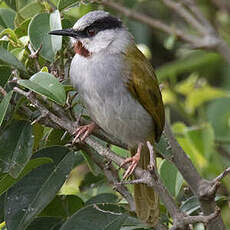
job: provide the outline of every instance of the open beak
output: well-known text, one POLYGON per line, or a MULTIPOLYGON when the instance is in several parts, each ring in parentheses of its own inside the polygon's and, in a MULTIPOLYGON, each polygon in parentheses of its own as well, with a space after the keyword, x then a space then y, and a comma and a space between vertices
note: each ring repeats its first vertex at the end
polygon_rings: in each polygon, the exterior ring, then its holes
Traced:
POLYGON ((68 28, 70 29, 66 29, 58 30, 50 31, 49 34, 54 35, 64 36, 68 36, 76 38, 77 36, 76 30, 75 32, 72 28, 68 28))

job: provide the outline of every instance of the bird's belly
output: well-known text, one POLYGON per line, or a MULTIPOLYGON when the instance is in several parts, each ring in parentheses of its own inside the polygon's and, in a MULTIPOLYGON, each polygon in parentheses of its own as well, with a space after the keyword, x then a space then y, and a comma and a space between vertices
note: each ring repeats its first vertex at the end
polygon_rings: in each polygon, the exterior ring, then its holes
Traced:
POLYGON ((151 117, 149 113, 130 95, 128 93, 125 95, 121 92, 117 94, 111 95, 107 95, 101 91, 98 94, 96 91, 93 93, 84 93, 83 99, 92 119, 104 130, 110 134, 114 136, 130 146, 136 146, 138 143, 143 142, 148 138, 152 136, 153 138, 154 131, 153 122, 151 117))

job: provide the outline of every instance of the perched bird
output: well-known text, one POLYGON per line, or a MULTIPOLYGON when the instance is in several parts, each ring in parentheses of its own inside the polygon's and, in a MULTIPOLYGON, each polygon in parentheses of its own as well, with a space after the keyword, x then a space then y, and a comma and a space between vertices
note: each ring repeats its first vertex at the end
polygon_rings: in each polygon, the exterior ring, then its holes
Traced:
MULTIPOLYGON (((132 156, 126 159, 122 165, 130 163, 128 168, 124 175, 124 178, 129 177, 135 169, 137 165, 145 169, 149 163, 149 154, 146 145, 146 141, 157 142, 161 135, 164 125, 165 118, 162 98, 156 77, 152 66, 136 46, 133 37, 119 19, 104 11, 99 10, 92 11, 85 15, 76 22, 73 28, 60 30, 51 31, 50 34, 57 35, 70 36, 76 54, 72 61, 70 69, 70 76, 72 83, 77 89, 93 121, 92 124, 78 128, 76 134, 76 138, 85 139, 93 130, 97 125, 106 132, 114 136, 128 145, 132 156)), ((136 212, 140 219, 153 226, 156 224, 159 216, 159 200, 158 196, 152 189, 142 184, 134 185, 134 194, 136 205, 136 212)))

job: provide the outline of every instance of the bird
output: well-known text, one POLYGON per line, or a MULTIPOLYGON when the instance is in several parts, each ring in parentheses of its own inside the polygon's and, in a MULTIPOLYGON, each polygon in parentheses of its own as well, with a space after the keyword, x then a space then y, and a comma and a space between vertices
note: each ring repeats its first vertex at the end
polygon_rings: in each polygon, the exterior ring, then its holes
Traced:
MULTIPOLYGON (((72 28, 51 31, 50 35, 58 35, 70 37, 75 54, 72 60, 69 73, 72 84, 77 90, 93 122, 85 126, 81 126, 76 130, 75 139, 79 138, 83 141, 98 127, 117 138, 128 146, 131 156, 125 159, 121 166, 128 164, 128 168, 124 174, 123 179, 127 179, 133 172, 137 165, 146 170, 149 163, 149 153, 145 142, 149 141, 153 144, 159 141, 161 135, 164 128, 165 116, 163 101, 158 82, 152 66, 142 53, 136 46, 134 38, 120 19, 103 10, 94 10, 79 18, 72 28)), ((155 226, 159 218, 159 195, 151 188, 144 184, 134 184, 134 198, 136 206, 136 213, 139 218, 151 226, 155 226)))

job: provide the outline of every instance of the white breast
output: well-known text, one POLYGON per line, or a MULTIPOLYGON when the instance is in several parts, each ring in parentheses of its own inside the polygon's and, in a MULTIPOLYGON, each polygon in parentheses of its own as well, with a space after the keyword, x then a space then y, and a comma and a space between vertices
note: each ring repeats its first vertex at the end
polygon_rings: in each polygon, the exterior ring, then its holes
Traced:
POLYGON ((91 117, 102 129, 118 138, 123 142, 131 146, 134 146, 143 141, 153 133, 154 128, 152 119, 150 115, 139 103, 136 99, 134 99, 124 84, 125 79, 124 75, 129 74, 129 70, 125 64, 121 54, 106 55, 105 53, 100 53, 87 58, 77 55, 76 54, 71 64, 70 73, 71 80, 73 84, 78 90, 86 106, 91 117))

